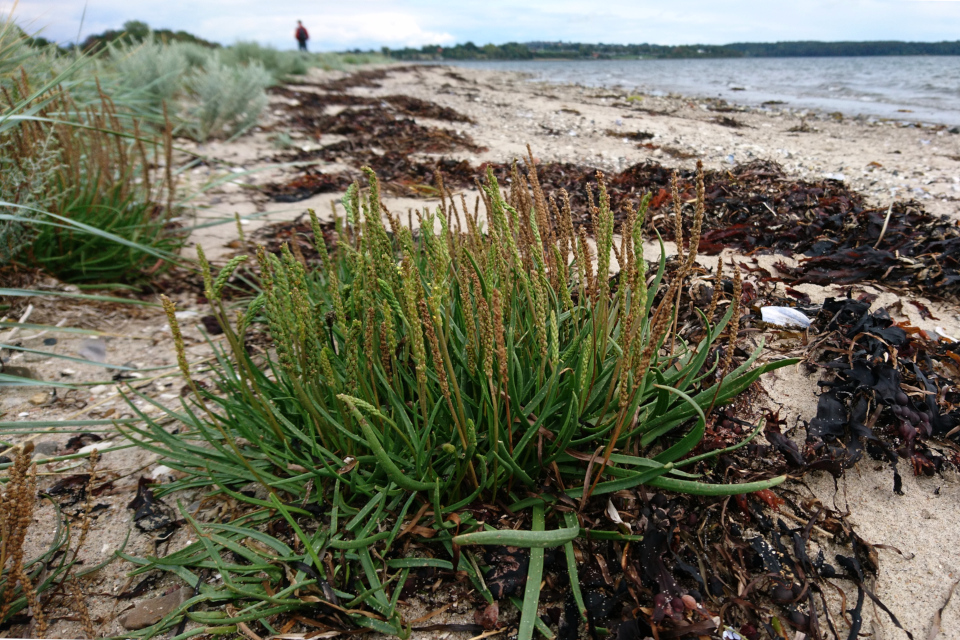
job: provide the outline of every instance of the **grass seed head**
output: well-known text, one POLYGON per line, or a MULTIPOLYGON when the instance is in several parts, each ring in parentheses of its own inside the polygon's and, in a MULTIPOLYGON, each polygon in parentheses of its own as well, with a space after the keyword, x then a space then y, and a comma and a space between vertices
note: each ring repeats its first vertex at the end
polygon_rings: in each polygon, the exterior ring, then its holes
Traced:
POLYGON ((506 390, 508 382, 508 358, 504 333, 504 327, 503 304, 501 293, 498 289, 494 289, 492 297, 493 315, 494 313, 493 324, 494 340, 499 368, 498 369, 501 383, 506 390))
POLYGON ((677 257, 682 259, 684 255, 683 237, 682 204, 679 193, 678 178, 677 170, 673 170, 671 178, 671 197, 673 206, 675 242, 677 247, 677 257))
POLYGON ((190 380, 190 373, 185 351, 185 346, 178 320, 176 317, 176 308, 174 303, 165 295, 161 294, 160 298, 170 326, 174 342, 178 364, 180 370, 185 379, 190 380))
POLYGON ((451 401, 451 397, 446 370, 438 339, 435 330, 433 321, 426 301, 422 298, 418 303, 421 322, 429 345, 434 367, 434 372, 437 377, 441 392, 446 400, 451 401))
POLYGON ((197 243, 196 248, 198 258, 201 268, 201 272, 204 283, 204 290, 206 297, 210 300, 214 300, 213 291, 213 284, 211 266, 205 256, 203 248, 201 244, 197 243))
POLYGON ((28 442, 26 446, 18 447, 9 473, 7 483, 0 488, 0 554, 0 573, 5 573, 7 577, 0 593, 0 622, 4 621, 17 598, 16 589, 18 584, 26 597, 37 625, 37 633, 42 636, 46 629, 46 622, 34 588, 23 566, 24 551, 23 547, 32 519, 37 497, 36 466, 31 464, 33 442, 28 442))
POLYGON ((246 243, 245 235, 241 221, 239 213, 235 212, 234 216, 237 230, 238 234, 238 238, 241 245, 245 245, 246 243))
POLYGON ((707 322, 712 324, 719 301, 723 286, 723 260, 722 256, 718 261, 712 296, 706 316, 707 322))
POLYGON ((696 193, 695 216, 689 242, 689 246, 685 268, 685 273, 692 269, 698 253, 699 244, 705 212, 705 200, 704 171, 702 161, 697 161, 696 193))
POLYGON ((733 308, 732 314, 728 326, 728 344, 721 370, 721 376, 725 375, 730 369, 738 336, 741 311, 742 285, 742 275, 738 264, 734 262, 733 298, 731 303, 733 308))
POLYGON ((221 298, 223 289, 229 279, 240 265, 246 262, 248 258, 247 254, 246 255, 236 256, 229 261, 219 273, 217 277, 213 282, 212 287, 213 300, 218 302, 221 298))

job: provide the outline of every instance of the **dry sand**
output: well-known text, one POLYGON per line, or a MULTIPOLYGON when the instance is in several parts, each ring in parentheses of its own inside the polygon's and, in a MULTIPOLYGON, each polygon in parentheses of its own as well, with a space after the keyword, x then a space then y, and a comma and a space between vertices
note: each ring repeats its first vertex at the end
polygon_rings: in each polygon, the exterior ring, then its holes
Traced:
MULTIPOLYGON (((839 175, 880 207, 905 196, 920 199, 929 211, 960 218, 956 200, 960 192, 960 137, 941 128, 838 119, 825 115, 754 109, 714 112, 710 102, 675 96, 626 100, 628 92, 527 82, 521 75, 439 67, 424 67, 389 76, 380 88, 353 90, 358 95, 408 94, 454 108, 476 120, 477 125, 464 125, 477 143, 490 149, 482 154, 446 154, 473 162, 504 161, 525 155, 528 143, 541 161, 570 161, 616 172, 648 158, 669 166, 691 167, 694 160, 678 160, 661 150, 651 150, 603 133, 608 129, 651 132, 653 145, 702 157, 708 169, 759 158, 778 161, 791 177, 816 178, 839 175), (718 116, 734 117, 745 126, 733 129, 711 121, 718 116), (808 132, 790 131, 805 124, 808 132)), ((960 562, 954 538, 960 529, 960 484, 954 471, 932 479, 904 475, 904 496, 894 495, 890 471, 865 460, 841 480, 838 492, 829 476, 808 475, 797 489, 850 512, 850 519, 867 541, 897 547, 903 554, 883 549, 876 591, 917 639, 925 638, 951 584, 960 577, 960 562)), ((179 145, 207 156, 210 162, 188 173, 183 188, 192 188, 226 176, 219 187, 209 188, 195 200, 198 222, 231 220, 227 223, 198 230, 192 237, 215 261, 222 260, 238 237, 232 215, 241 214, 247 235, 266 222, 292 219, 311 206, 323 217, 340 194, 324 194, 296 204, 272 203, 248 186, 276 181, 294 170, 274 163, 276 131, 258 130, 236 141, 201 145, 181 140, 179 145)), ((104 338, 107 362, 144 368, 173 364, 173 351, 165 321, 158 309, 111 308, 38 297, 30 322, 86 327, 115 334, 104 338)), ((105 454, 101 471, 118 476, 111 491, 97 500, 108 507, 96 515, 84 559, 90 564, 102 561, 120 545, 130 526, 131 511, 126 508, 140 474, 150 472, 154 456, 132 448, 105 454)), ((32 403, 37 390, 5 390, 0 405, 3 420, 44 420, 119 416, 130 411, 109 385, 32 403)), ((780 406, 791 425, 816 415, 816 381, 795 370, 780 370, 763 381, 771 406, 780 406)), ((130 565, 117 561, 92 580, 87 592, 100 635, 123 633, 115 617, 130 601, 116 602, 112 596, 123 590, 130 565)), ((13 355, 10 364, 29 367, 45 379, 90 382, 106 378, 100 369, 36 356, 13 355)), ((954 336, 960 335, 957 307, 925 301, 939 321, 921 320, 911 305, 903 304, 898 319, 932 331, 938 325, 954 336)), ((173 377, 138 381, 149 396, 173 404, 182 384, 173 377)), ((881 614, 872 616, 864 630, 878 639, 907 637, 881 614)), ((941 638, 960 638, 960 598, 945 610, 941 638)), ((52 627, 50 637, 80 637, 77 615, 67 612, 52 627)), ((75 356, 88 338, 59 334, 57 343, 41 348, 75 356)), ((210 355, 191 317, 186 324, 191 357, 199 360, 210 355)), ((39 550, 49 539, 50 508, 40 510, 31 547, 39 550)), ((134 555, 154 553, 149 537, 134 529, 126 551, 134 555)), ((388 207, 397 211, 435 205, 428 200, 385 198, 388 207)), ((279 122, 278 99, 261 121, 265 129, 279 122)), ((45 489, 69 470, 62 464, 41 479, 45 489)), ((337 141, 332 137, 316 140, 294 137, 296 145, 308 148, 337 141)), ((816 301, 839 290, 803 285, 816 301)), ((163 553, 184 545, 190 534, 181 530, 163 553)), ((194 300, 184 296, 178 308, 203 313, 194 300)), ((67 436, 38 434, 34 441, 63 443, 67 436)), ((875 305, 894 304, 899 297, 885 292, 875 305)), ((312 80, 329 79, 339 74, 314 72, 312 80)), ((344 168, 320 163, 324 171, 344 168)), ((453 129, 448 123, 424 122, 453 129)), ((148 593, 157 594, 169 580, 148 593)))

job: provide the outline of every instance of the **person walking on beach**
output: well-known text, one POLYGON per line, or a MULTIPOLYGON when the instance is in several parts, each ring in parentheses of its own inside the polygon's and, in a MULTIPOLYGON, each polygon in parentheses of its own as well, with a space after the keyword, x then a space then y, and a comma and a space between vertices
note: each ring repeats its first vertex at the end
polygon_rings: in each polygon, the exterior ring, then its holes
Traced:
POLYGON ((297 28, 295 32, 295 37, 298 42, 298 47, 299 51, 307 51, 307 41, 309 38, 308 30, 303 26, 302 21, 298 20, 297 23, 297 28))

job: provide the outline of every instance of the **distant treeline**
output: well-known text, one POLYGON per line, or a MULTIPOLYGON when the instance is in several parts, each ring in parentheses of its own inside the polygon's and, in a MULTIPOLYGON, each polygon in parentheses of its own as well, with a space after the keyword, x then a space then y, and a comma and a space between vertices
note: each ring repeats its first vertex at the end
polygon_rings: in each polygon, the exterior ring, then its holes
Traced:
POLYGON ((812 57, 835 56, 892 56, 915 55, 960 55, 960 41, 924 42, 882 41, 846 42, 798 41, 794 42, 762 43, 733 43, 723 47, 750 57, 812 57))
POLYGON ((127 44, 142 42, 152 35, 157 40, 168 43, 177 42, 188 42, 211 48, 221 47, 218 43, 208 41, 182 30, 174 31, 167 29, 151 29, 147 23, 141 21, 133 20, 124 23, 122 30, 109 29, 101 33, 88 36, 80 45, 82 49, 86 51, 99 49, 107 44, 118 42, 127 44))
POLYGON ((684 45, 676 46, 645 44, 622 45, 551 42, 508 43, 500 45, 488 44, 480 47, 471 42, 448 47, 429 45, 418 48, 393 49, 383 48, 383 54, 402 60, 531 59, 585 59, 774 57, 872 56, 931 55, 960 55, 960 42, 912 42, 890 41, 842 42, 799 41, 770 43, 734 43, 726 45, 684 45))

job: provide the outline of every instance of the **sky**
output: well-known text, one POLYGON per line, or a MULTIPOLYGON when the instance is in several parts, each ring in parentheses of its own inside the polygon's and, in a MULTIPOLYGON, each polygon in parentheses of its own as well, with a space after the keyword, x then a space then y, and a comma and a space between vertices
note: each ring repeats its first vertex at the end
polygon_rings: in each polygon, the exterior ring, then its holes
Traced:
POLYGON ((292 34, 297 18, 310 30, 312 50, 380 49, 431 44, 527 42, 537 40, 579 42, 681 44, 715 44, 796 40, 900 40, 923 41, 960 40, 960 0, 669 0, 605 0, 601 2, 585 0, 483 0, 364 0, 357 2, 319 0, 27 0, 14 4, 0 0, 0 7, 6 15, 12 10, 20 26, 63 44, 111 28, 120 28, 126 20, 141 20, 156 28, 180 29, 223 44, 249 39, 284 49, 296 47, 292 34))

